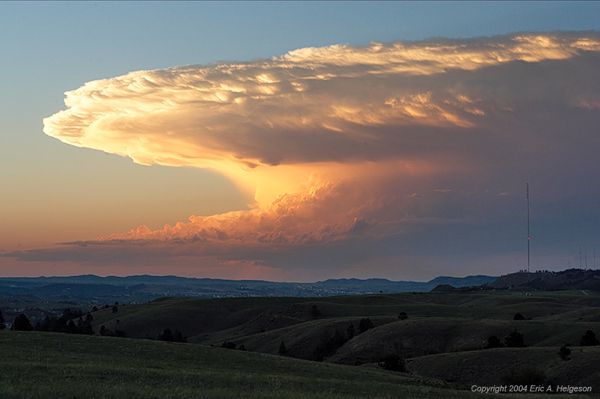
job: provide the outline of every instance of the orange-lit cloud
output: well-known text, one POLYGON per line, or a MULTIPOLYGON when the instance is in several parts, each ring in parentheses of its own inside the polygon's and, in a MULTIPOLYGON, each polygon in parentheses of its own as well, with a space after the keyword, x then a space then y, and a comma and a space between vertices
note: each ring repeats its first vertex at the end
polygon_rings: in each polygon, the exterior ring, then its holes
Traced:
POLYGON ((538 150, 540 166, 552 164, 560 157, 578 151, 580 138, 556 130, 563 121, 579 118, 587 127, 597 106, 600 39, 596 34, 525 34, 481 39, 382 44, 374 43, 364 48, 345 45, 300 49, 268 60, 132 72, 124 76, 94 81, 66 93, 66 109, 44 119, 44 132, 70 145, 95 149, 131 158, 137 164, 211 168, 227 176, 255 198, 247 210, 208 216, 194 216, 156 230, 144 226, 98 239, 101 243, 186 242, 200 253, 228 257, 227 262, 267 259, 263 252, 351 240, 359 234, 373 241, 401 234, 418 225, 470 223, 483 215, 477 206, 459 205, 466 202, 511 197, 502 181, 514 175, 517 165, 532 170, 538 167, 527 158, 538 150), (489 192, 492 178, 499 187, 489 192))
POLYGON ((572 58, 585 51, 600 51, 600 39, 568 35, 521 35, 494 39, 451 42, 375 44, 362 48, 339 46, 301 49, 269 60, 246 63, 183 67, 160 70, 134 72, 119 77, 89 82, 80 88, 66 93, 65 104, 67 109, 44 119, 44 132, 70 145, 96 149, 128 157, 141 164, 210 167, 226 171, 240 164, 249 166, 285 164, 320 161, 342 161, 364 157, 380 157, 384 154, 360 150, 364 144, 376 145, 382 139, 375 131, 365 131, 364 126, 397 126, 400 131, 411 125, 473 127, 486 115, 486 107, 493 107, 489 100, 464 92, 469 89, 458 82, 430 85, 457 71, 472 71, 519 61, 531 63, 572 58))

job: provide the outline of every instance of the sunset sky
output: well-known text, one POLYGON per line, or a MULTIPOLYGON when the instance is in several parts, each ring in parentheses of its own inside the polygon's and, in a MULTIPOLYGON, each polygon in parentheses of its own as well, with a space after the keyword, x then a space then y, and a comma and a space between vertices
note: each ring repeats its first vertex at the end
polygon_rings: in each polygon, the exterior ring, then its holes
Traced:
POLYGON ((298 3, 90 2, 82 3, 1 3, 0 12, 2 61, 0 81, 0 276, 175 274, 184 276, 309 281, 338 277, 426 279, 440 275, 499 274, 518 270, 526 265, 525 182, 532 188, 532 267, 540 270, 600 264, 600 2, 413 3, 371 2, 298 3))

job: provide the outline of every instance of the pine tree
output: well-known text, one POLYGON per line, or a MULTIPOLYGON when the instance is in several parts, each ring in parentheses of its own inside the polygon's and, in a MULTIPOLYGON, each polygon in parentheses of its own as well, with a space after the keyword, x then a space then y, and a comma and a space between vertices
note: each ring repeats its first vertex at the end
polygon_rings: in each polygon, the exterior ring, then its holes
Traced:
POLYGON ((487 344, 486 348, 490 349, 494 348, 498 348, 503 347, 503 345, 499 338, 497 336, 493 335, 488 338, 487 344))
POLYGON ((370 329, 374 328, 374 326, 372 322, 369 318, 362 318, 359 323, 359 329, 360 333, 362 333, 370 329))
POLYGON ((311 308, 311 315, 313 319, 319 318, 321 315, 321 313, 317 306, 313 304, 311 308))
POLYGON ((281 341, 278 352, 281 355, 286 355, 287 353, 287 349, 283 341, 281 341))
POLYGON ((12 330, 17 331, 31 331, 34 329, 33 328, 28 318, 23 314, 19 314, 15 319, 12 326, 12 330))
POLYGON ((348 339, 352 339, 354 337, 355 333, 355 331, 354 324, 351 323, 348 327, 346 331, 347 331, 347 335, 348 339))
POLYGON ((522 334, 515 330, 509 334, 505 339, 505 345, 508 347, 525 347, 524 339, 522 334))
POLYGON ((159 333, 158 339, 163 341, 172 342, 174 341, 174 339, 172 331, 168 328, 166 328, 160 335, 159 333))
POLYGON ((580 342, 581 346, 595 346, 600 344, 599 340, 596 338, 595 333, 591 330, 587 330, 585 334, 582 337, 580 342))
POLYGON ((563 361, 564 359, 565 361, 570 360, 571 350, 567 345, 563 345, 560 349, 559 351, 559 355, 563 361))

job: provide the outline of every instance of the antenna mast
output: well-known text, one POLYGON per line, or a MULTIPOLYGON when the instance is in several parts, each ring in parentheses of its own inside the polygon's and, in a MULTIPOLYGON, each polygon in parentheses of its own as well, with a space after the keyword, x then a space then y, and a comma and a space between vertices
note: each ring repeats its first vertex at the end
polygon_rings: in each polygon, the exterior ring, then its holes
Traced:
POLYGON ((530 207, 529 188, 529 184, 527 181, 526 185, 526 189, 527 211, 527 272, 530 272, 530 242, 531 238, 530 233, 530 207))

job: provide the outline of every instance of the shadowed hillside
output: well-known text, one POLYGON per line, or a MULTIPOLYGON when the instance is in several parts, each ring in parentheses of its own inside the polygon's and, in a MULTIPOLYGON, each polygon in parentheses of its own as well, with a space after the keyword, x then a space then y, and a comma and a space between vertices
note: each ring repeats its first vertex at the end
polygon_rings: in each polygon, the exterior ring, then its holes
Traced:
POLYGON ((455 353, 450 353, 419 357, 407 360, 407 366, 409 370, 417 374, 430 376, 458 384, 469 385, 475 380, 481 385, 490 385, 507 383, 519 373, 530 372, 535 372, 539 374, 540 384, 558 384, 580 386, 591 386, 596 393, 600 388, 600 346, 571 348, 570 360, 563 360, 558 356, 556 347, 520 348, 504 348, 455 353))
POLYGON ((225 345, 229 347, 304 359, 354 365, 379 363, 392 353, 406 359, 427 355, 480 350, 486 347, 490 337, 495 336, 501 342, 514 331, 519 331, 527 347, 553 347, 555 353, 562 344, 578 345, 583 334, 588 330, 600 332, 600 296, 578 291, 538 292, 526 294, 508 291, 468 291, 464 292, 441 292, 318 298, 248 298, 203 300, 167 298, 142 305, 119 306, 116 313, 110 308, 94 312, 93 329, 123 330, 127 336, 156 339, 163 329, 179 330, 188 342, 217 346, 225 345))
POLYGON ((585 290, 600 291, 600 270, 569 269, 563 271, 555 272, 551 271, 523 272, 514 273, 502 276, 495 280, 486 284, 485 288, 500 289, 523 290, 553 291, 555 290, 585 290))

